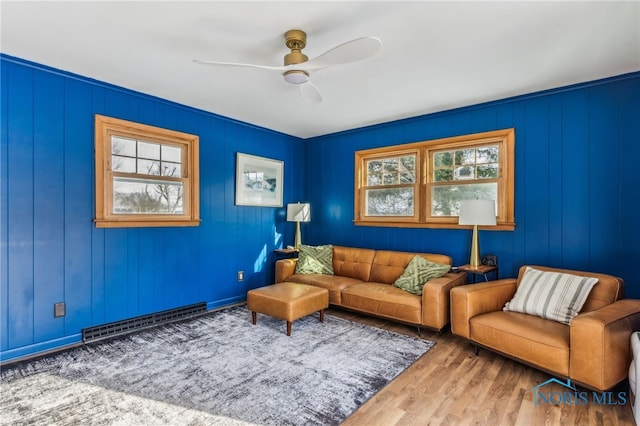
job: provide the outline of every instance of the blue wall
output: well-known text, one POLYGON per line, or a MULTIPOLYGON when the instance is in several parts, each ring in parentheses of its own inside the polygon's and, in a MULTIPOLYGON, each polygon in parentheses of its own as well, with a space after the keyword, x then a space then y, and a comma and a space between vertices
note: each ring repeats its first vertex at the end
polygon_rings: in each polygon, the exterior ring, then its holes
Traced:
POLYGON ((313 222, 302 224, 303 242, 313 244, 329 243, 362 247, 446 253, 458 264, 468 262, 470 231, 353 226, 354 154, 356 150, 512 127, 516 128, 516 231, 485 231, 481 233, 482 252, 499 255, 501 277, 513 276, 521 264, 542 264, 612 273, 625 278, 628 297, 640 298, 640 287, 633 268, 640 259, 640 226, 636 217, 640 207, 637 171, 640 152, 640 73, 314 138, 306 141, 7 56, 1 55, 0 248, 0 358, 6 360, 78 342, 82 328, 206 300, 210 308, 244 300, 248 289, 269 284, 273 278, 274 248, 292 243, 294 227, 284 221, 284 209, 234 206, 235 152, 242 152, 285 161, 284 202, 311 201, 313 222), (93 114, 101 114, 200 135, 201 226, 192 228, 96 229, 94 225, 93 114), (67 302, 67 316, 53 318, 53 303, 67 302), (246 281, 236 282, 236 271, 245 270, 246 281))
POLYGON ((302 200, 303 190, 304 144, 298 139, 109 85, 3 55, 1 61, 0 249, 0 347, 3 360, 22 356, 80 341, 82 328, 202 301, 207 301, 210 308, 244 300, 248 289, 272 283, 274 258, 273 249, 293 241, 293 225, 284 221, 284 209, 234 206, 235 170, 235 152, 241 152, 285 161, 284 203, 302 200), (94 215, 94 113, 200 135, 200 184, 201 226, 190 228, 97 229, 92 222, 94 215), (66 301, 67 315, 58 319, 53 317, 53 304, 66 301), (236 272, 245 270, 245 282, 237 283, 236 272))
POLYGON ((471 234, 466 230, 406 229, 354 226, 352 222, 354 205, 354 151, 364 149, 515 127, 516 132, 515 231, 480 231, 481 251, 498 255, 501 277, 514 276, 522 264, 537 264, 610 273, 625 278, 627 297, 640 298, 640 284, 635 267, 640 261, 640 191, 638 187, 640 164, 640 72, 605 80, 359 129, 307 140, 306 195, 313 208, 313 221, 303 231, 306 241, 312 244, 330 243, 350 246, 444 253, 453 257, 455 264, 468 263, 471 234))

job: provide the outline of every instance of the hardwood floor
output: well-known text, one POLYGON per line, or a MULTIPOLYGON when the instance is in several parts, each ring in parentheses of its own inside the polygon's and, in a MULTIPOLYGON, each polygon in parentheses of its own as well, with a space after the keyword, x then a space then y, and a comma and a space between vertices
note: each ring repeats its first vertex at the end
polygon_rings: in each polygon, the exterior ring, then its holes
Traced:
MULTIPOLYGON (((447 331, 440 334, 423 329, 422 338, 437 342, 434 347, 366 403, 344 422, 342 426, 446 425, 635 425, 629 401, 623 405, 609 405, 595 403, 588 392, 590 399, 579 404, 563 404, 560 395, 568 389, 558 384, 545 385, 544 391, 555 394, 557 405, 541 401, 534 407, 532 388, 548 380, 549 375, 486 350, 481 350, 477 356, 469 343, 447 331)), ((417 337, 416 328, 337 309, 329 309, 326 313, 404 334, 417 337)), ((613 391, 615 396, 621 391, 628 401, 628 384, 624 382, 613 391)), ((622 401, 614 397, 613 401, 622 401)))

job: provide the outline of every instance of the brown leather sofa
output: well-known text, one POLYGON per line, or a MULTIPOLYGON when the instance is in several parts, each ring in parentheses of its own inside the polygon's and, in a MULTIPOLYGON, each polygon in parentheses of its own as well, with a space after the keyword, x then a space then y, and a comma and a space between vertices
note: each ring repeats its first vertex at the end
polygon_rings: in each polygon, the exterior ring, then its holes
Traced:
POLYGON ((626 378, 631 359, 629 340, 631 333, 640 328, 640 300, 623 299, 624 283, 622 279, 609 275, 536 266, 531 266, 536 269, 598 278, 598 282, 592 289, 581 311, 569 325, 527 314, 502 310, 505 304, 512 299, 525 271, 523 265, 517 279, 504 279, 478 284, 457 287, 451 290, 451 328, 453 333, 469 340, 474 344, 491 350, 562 378, 568 378, 585 387, 601 391, 608 390, 626 378))
POLYGON ((417 326, 440 330, 449 323, 449 293, 452 288, 466 283, 466 273, 448 273, 442 277, 429 280, 425 285, 421 296, 404 291, 391 285, 403 272, 413 257, 418 254, 430 261, 451 265, 452 259, 447 255, 404 252, 333 246, 333 263, 334 275, 310 274, 295 274, 296 259, 281 259, 276 262, 275 282, 294 282, 313 285, 329 289, 329 304, 363 313, 417 326))

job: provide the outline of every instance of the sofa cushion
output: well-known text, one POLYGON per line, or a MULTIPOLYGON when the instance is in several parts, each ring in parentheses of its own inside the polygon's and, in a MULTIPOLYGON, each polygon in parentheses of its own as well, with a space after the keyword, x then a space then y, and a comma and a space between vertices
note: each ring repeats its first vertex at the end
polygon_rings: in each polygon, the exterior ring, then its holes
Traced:
POLYGON ((342 303, 341 294, 342 290, 353 285, 362 283, 362 281, 357 279, 335 275, 311 274, 295 274, 287 277, 286 281, 317 286, 327 289, 329 292, 329 303, 339 305, 342 303))
POLYGON ((505 304, 503 310, 529 314, 556 321, 566 324, 570 324, 571 320, 579 313, 591 290, 598 280, 597 278, 550 271, 543 271, 532 268, 527 268, 513 298, 505 304))
POLYGON ((333 275, 333 250, 331 245, 313 246, 301 245, 295 271, 296 274, 324 274, 333 275))
POLYGON ((362 281, 368 281, 370 276, 372 262, 375 254, 375 250, 361 248, 357 248, 337 246, 333 246, 333 264, 334 274, 361 280, 362 281))
POLYGON ((430 261, 416 254, 410 262, 403 273, 393 284, 396 287, 414 294, 418 295, 422 294, 423 287, 426 282, 431 279, 440 277, 447 273, 450 269, 450 265, 441 264, 430 261))
POLYGON ((569 376, 570 348, 570 326, 561 323, 522 313, 499 311, 474 316, 470 321, 470 339, 489 348, 519 359, 531 365, 565 376, 569 376))
POLYGON ((421 324, 421 297, 407 292, 386 283, 367 282, 354 285, 345 288, 342 292, 342 306, 375 315, 416 324, 421 324))

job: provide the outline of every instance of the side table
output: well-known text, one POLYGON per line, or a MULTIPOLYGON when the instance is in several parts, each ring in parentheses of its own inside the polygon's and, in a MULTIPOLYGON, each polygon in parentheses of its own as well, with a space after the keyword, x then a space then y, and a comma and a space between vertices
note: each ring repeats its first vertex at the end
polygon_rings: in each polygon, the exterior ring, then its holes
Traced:
POLYGON ((493 277, 496 281, 499 275, 498 272, 498 266, 494 266, 480 265, 476 267, 471 266, 470 263, 459 267, 457 270, 467 272, 468 276, 472 277, 472 283, 476 283, 476 276, 481 275, 484 277, 485 281, 489 281, 488 274, 493 273, 493 277))
POLYGON ((297 257, 299 250, 298 250, 291 248, 286 248, 282 249, 275 249, 274 252, 280 255, 287 255, 293 257, 297 257))

